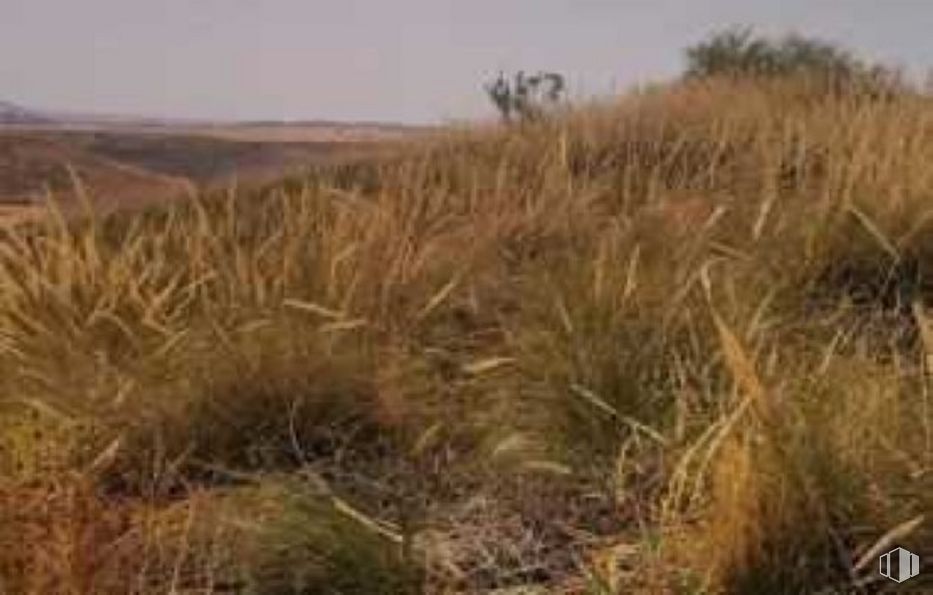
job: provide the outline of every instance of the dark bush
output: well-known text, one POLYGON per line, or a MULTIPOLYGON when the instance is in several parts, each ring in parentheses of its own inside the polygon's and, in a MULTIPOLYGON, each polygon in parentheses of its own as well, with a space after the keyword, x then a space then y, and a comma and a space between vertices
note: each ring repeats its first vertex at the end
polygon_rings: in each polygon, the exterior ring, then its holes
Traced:
POLYGON ((719 76, 736 78, 759 77, 800 77, 809 79, 824 90, 835 93, 847 92, 855 90, 883 97, 903 91, 906 86, 899 71, 884 65, 865 62, 846 49, 832 43, 792 33, 778 40, 757 35, 749 28, 732 28, 714 34, 707 40, 686 49, 687 65, 685 75, 688 79, 719 76))

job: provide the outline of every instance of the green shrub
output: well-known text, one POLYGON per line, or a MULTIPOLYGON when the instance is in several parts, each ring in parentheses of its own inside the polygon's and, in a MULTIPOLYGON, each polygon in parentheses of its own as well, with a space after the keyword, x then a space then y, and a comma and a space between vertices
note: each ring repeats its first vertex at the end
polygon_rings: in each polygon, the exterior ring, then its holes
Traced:
POLYGON ((791 33, 780 39, 773 39, 754 34, 749 28, 732 28, 715 34, 705 41, 688 48, 686 52, 687 61, 686 78, 695 78, 715 76, 738 77, 777 77, 800 76, 810 79, 824 89, 840 94, 854 87, 879 95, 889 95, 903 89, 906 84, 897 70, 878 64, 870 64, 858 58, 851 52, 835 44, 791 33))

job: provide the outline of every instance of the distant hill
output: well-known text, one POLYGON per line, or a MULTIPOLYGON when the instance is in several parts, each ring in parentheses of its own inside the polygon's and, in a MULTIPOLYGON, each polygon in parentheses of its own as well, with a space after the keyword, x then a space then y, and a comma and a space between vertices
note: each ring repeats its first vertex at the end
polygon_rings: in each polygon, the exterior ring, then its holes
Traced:
POLYGON ((70 138, 47 135, 3 134, 0 138, 0 205, 28 203, 40 197, 48 190, 63 198, 69 199, 75 190, 74 182, 68 170, 69 166, 92 192, 106 202, 131 204, 150 198, 157 199, 181 194, 189 188, 189 179, 146 169, 129 162, 121 162, 87 150, 86 144, 70 138))
POLYGON ((52 124, 54 120, 41 113, 25 108, 10 102, 0 100, 0 124, 52 124))
POLYGON ((136 204, 185 194, 192 186, 211 188, 227 184, 234 179, 240 184, 260 184, 313 164, 352 159, 362 154, 371 155, 391 147, 395 141, 430 132, 431 128, 372 122, 282 121, 228 122, 141 117, 32 109, 7 101, 0 101, 0 212, 5 206, 26 204, 49 189, 70 201, 74 188, 69 166, 105 204, 136 204))
POLYGON ((391 149, 392 142, 369 142, 352 138, 336 140, 314 140, 331 136, 320 131, 267 130, 250 127, 233 131, 228 128, 205 130, 166 127, 157 131, 115 128, 79 130, 54 124, 0 124, 0 212, 4 205, 29 203, 49 189, 69 201, 74 187, 68 168, 72 168, 91 191, 107 205, 136 204, 185 194, 191 187, 212 188, 228 184, 234 179, 241 185, 264 183, 312 165, 353 159, 391 149))
POLYGON ((204 136, 234 141, 269 142, 370 142, 403 138, 432 131, 433 127, 409 125, 386 122, 344 122, 321 120, 287 121, 275 120, 235 121, 169 117, 140 116, 61 110, 35 110, 7 101, 0 100, 0 132, 14 130, 42 131, 107 132, 130 134, 150 134, 204 136))

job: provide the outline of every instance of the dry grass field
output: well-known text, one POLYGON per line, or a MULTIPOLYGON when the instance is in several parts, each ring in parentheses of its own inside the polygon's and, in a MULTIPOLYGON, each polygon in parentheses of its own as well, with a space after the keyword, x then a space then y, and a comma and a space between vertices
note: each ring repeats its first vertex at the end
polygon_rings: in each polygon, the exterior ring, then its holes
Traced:
POLYGON ((744 83, 711 80, 656 88, 526 125, 438 134, 378 158, 319 167, 264 189, 203 193, 138 212, 68 218, 56 212, 0 232, 0 593, 733 593, 872 592, 878 589, 877 555, 896 544, 933 555, 933 386, 923 367, 925 349, 933 349, 933 102, 909 93, 890 98, 814 95, 791 81, 744 83))

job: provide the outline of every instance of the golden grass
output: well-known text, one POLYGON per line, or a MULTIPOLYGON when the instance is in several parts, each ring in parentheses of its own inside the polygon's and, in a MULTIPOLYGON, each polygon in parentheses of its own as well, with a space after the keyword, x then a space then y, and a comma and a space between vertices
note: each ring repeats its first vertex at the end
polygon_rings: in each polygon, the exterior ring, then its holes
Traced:
MULTIPOLYGON (((927 548, 933 474, 929 386, 918 325, 931 299, 929 275, 933 260, 933 107, 927 98, 907 95, 885 102, 815 96, 792 84, 707 82, 644 91, 526 127, 455 132, 416 142, 391 158, 329 168, 260 193, 203 197, 141 213, 70 221, 56 213, 5 232, 0 245, 0 409, 2 486, 27 511, 31 486, 50 460, 107 510, 83 516, 109 528, 107 503, 191 512, 167 524, 235 531, 244 548, 220 553, 217 539, 163 530, 157 549, 139 546, 129 558, 94 540, 96 561, 79 561, 62 592, 161 592, 180 578, 163 568, 185 568, 187 589, 219 590, 217 575, 241 586, 274 579, 284 591, 338 583, 352 591, 380 572, 404 589, 444 590, 587 583, 591 592, 697 590, 734 593, 856 588, 874 570, 856 562, 893 527, 908 526, 901 543, 927 548), (351 508, 308 508, 274 486, 311 485, 314 476, 351 508), (197 501, 230 495, 234 513, 224 522, 202 512, 197 501), (366 535, 323 548, 336 526, 366 535), (264 532, 240 531, 250 517, 263 519, 264 532), (129 576, 159 577, 162 582, 129 583, 129 576)), ((39 593, 45 556, 7 546, 0 554, 3 583, 39 593)), ((41 522, 57 531, 75 520, 71 512, 41 522)))

